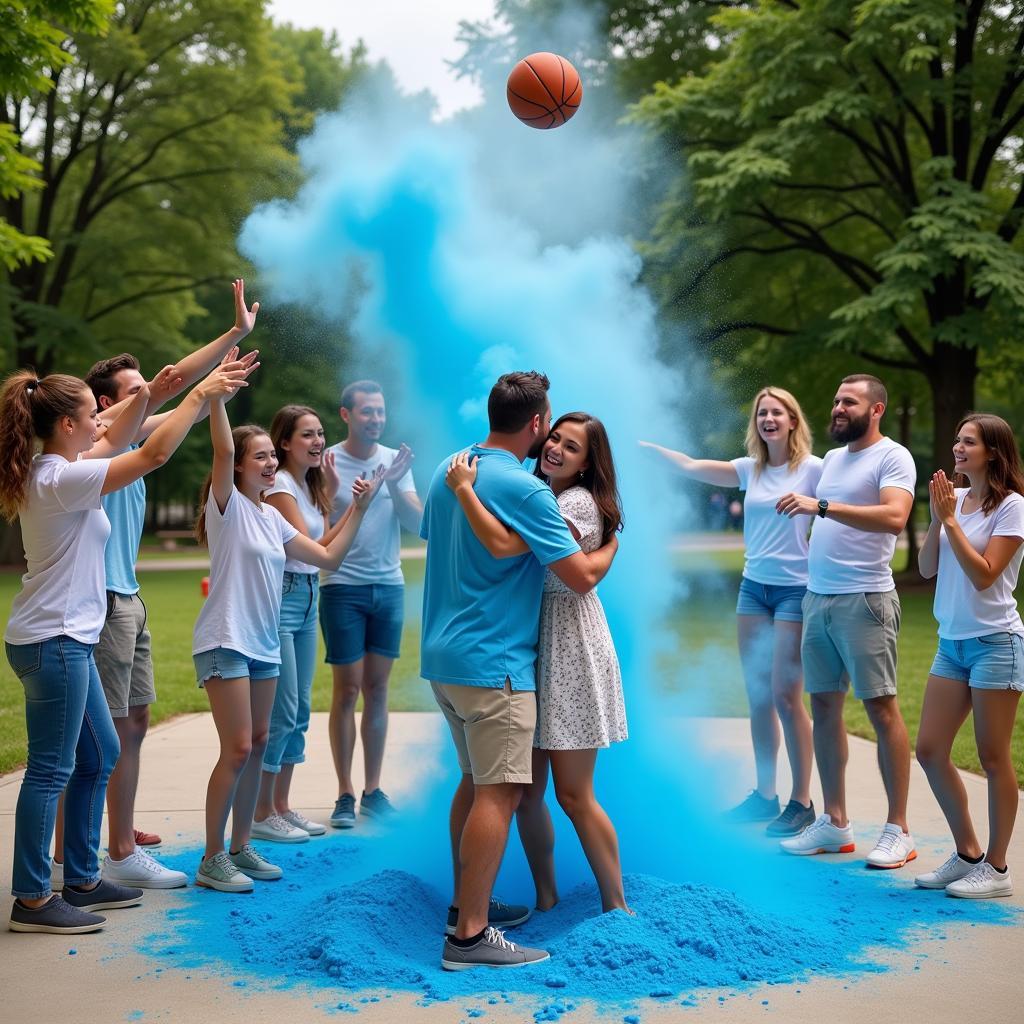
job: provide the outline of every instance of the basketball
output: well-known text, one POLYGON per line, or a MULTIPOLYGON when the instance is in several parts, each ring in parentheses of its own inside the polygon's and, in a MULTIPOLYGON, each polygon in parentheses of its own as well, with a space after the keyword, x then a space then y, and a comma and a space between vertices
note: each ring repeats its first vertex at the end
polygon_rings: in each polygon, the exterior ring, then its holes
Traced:
POLYGON ((537 52, 519 61, 512 70, 507 81, 507 99, 512 112, 526 125, 539 129, 548 129, 560 126, 573 116, 580 105, 583 90, 579 75, 573 65, 563 57, 549 52, 537 52))

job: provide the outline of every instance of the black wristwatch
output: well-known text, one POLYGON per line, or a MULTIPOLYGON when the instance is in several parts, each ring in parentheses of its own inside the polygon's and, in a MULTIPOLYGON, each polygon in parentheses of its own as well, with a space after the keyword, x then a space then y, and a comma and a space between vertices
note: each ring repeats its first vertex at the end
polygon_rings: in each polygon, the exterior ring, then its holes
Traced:
POLYGON ((829 505, 828 499, 821 498, 818 502, 818 517, 825 518, 829 505))

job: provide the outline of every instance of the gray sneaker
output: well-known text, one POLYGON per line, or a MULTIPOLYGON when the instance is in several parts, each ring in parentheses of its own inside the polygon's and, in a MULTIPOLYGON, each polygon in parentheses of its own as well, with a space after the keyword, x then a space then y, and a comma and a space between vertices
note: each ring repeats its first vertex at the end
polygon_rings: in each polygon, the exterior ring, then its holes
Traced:
POLYGON ((329 819, 330 825, 334 828, 352 828, 356 825, 355 804, 354 794, 344 793, 336 801, 334 810, 329 819))
POLYGON ((265 859, 250 843, 245 843, 238 853, 232 853, 228 855, 231 862, 248 877, 261 880, 272 880, 281 878, 283 874, 282 869, 265 859))
POLYGON ((488 926, 480 940, 471 947, 460 947, 455 945, 450 938, 446 938, 442 954, 441 965, 445 970, 458 971, 479 967, 500 968, 512 968, 545 961, 551 958, 549 953, 544 950, 519 946, 507 940, 502 932, 495 928, 488 926))
MULTIPOLYGON (((503 929, 511 928, 521 924, 528 920, 531 915, 531 909, 524 905, 510 905, 492 897, 489 902, 488 911, 488 925, 503 929)), ((458 920, 458 909, 449 905, 446 926, 446 935, 451 936, 455 934, 458 920)))
POLYGON ((142 889, 125 885, 102 878, 97 886, 90 890, 83 890, 65 885, 61 894, 63 899, 73 907, 85 911, 92 911, 130 907, 141 903, 144 894, 142 889))
POLYGON ((221 851, 202 861, 195 877, 196 885, 225 892, 248 892, 254 889, 252 878, 240 871, 225 851, 221 851))
POLYGON ((768 835, 777 836, 792 836, 797 835, 816 820, 817 816, 812 801, 809 807, 805 807, 795 800, 790 800, 780 815, 768 824, 765 830, 768 835))
POLYGON ((99 915, 81 910, 71 905, 58 894, 54 894, 47 903, 36 909, 31 909, 16 899, 13 905, 9 922, 9 931, 29 933, 81 934, 100 930, 105 922, 105 918, 99 915))
POLYGON ((396 812, 394 807, 382 789, 378 788, 369 793, 364 792, 360 801, 360 815, 388 821, 396 812))

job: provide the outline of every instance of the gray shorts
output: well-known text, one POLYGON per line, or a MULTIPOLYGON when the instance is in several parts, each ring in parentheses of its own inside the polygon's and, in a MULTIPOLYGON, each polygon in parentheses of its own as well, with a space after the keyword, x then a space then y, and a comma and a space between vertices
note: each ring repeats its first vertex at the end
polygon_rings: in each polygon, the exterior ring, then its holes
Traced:
POLYGON ((831 595, 820 595, 808 591, 803 600, 803 628, 801 649, 805 691, 809 693, 845 692, 852 682, 853 695, 861 701, 897 693, 897 646, 901 609, 898 594, 894 591, 831 595))
POLYGON ((127 718, 129 708, 153 704, 156 699, 151 649, 151 637, 147 627, 147 610, 139 595, 125 595, 107 591, 107 616, 94 652, 95 661, 112 718, 127 718))

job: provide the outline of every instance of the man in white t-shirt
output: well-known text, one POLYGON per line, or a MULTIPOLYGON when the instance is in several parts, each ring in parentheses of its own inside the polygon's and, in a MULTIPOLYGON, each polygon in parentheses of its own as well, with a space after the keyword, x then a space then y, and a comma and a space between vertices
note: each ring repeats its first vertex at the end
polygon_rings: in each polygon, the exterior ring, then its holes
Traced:
POLYGON ((906 818, 910 771, 909 737, 897 701, 897 642, 901 610, 890 566, 897 538, 905 526, 912 507, 917 472, 910 452, 880 432, 880 423, 888 397, 883 382, 865 373, 843 379, 833 401, 830 436, 846 446, 826 453, 815 496, 788 494, 777 503, 779 514, 816 516, 810 539, 807 593, 803 602, 804 627, 801 650, 805 689, 811 695, 815 753, 824 796, 824 812, 799 835, 780 842, 785 851, 800 855, 854 851, 855 843, 846 808, 845 774, 848 752, 843 710, 847 688, 852 684, 854 696, 861 700, 877 735, 879 767, 889 802, 885 828, 866 862, 877 868, 898 868, 917 856, 906 818))
POLYGON ((404 616, 404 581, 400 558, 400 527, 418 536, 422 510, 410 469, 413 456, 409 447, 389 448, 378 443, 386 423, 385 399, 379 383, 363 379, 347 385, 342 394, 340 415, 349 430, 346 440, 329 448, 339 480, 332 521, 345 512, 351 501, 352 481, 359 476, 369 478, 380 465, 385 466, 384 483, 368 508, 358 534, 338 571, 321 573, 320 618, 326 649, 326 661, 332 666, 333 691, 329 725, 331 745, 340 791, 329 823, 338 829, 355 826, 355 791, 351 773, 356 737, 355 708, 360 692, 364 698, 361 725, 365 770, 364 787, 359 809, 362 815, 384 817, 392 812, 391 804, 379 785, 388 723, 387 690, 392 665, 398 656, 404 616))

